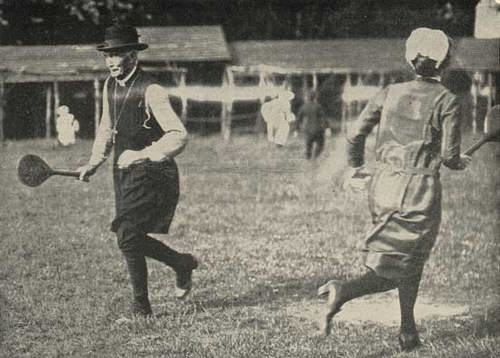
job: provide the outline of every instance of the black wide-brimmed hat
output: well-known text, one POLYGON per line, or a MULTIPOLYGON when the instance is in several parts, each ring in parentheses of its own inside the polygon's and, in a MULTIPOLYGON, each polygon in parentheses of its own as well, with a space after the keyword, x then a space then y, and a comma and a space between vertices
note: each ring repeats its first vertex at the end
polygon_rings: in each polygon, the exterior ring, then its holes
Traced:
POLYGON ((123 25, 115 25, 105 29, 104 42, 96 47, 98 51, 108 52, 119 50, 136 50, 140 51, 146 49, 148 46, 148 44, 138 42, 139 36, 135 27, 123 25))

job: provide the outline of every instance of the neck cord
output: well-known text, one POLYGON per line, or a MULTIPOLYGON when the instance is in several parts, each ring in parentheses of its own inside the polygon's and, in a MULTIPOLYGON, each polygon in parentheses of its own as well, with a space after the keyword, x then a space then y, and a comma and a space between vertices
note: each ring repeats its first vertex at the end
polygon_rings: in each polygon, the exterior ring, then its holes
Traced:
POLYGON ((114 121, 113 126, 113 143, 116 143, 116 136, 118 132, 117 130, 117 126, 122 114, 125 107, 126 102, 131 92, 131 90, 134 85, 136 80, 139 76, 138 74, 133 80, 125 95, 123 102, 121 103, 120 110, 117 117, 116 111, 117 99, 117 82, 115 79, 114 87, 114 91, 113 112, 114 121))

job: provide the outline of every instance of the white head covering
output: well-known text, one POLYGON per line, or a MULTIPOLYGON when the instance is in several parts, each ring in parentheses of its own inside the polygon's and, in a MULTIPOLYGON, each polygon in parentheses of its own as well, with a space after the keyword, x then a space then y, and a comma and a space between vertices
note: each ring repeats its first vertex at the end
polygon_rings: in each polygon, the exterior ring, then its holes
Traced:
POLYGON ((295 96, 293 92, 288 90, 280 90, 282 91, 278 91, 278 98, 285 101, 289 101, 293 100, 295 96))
POLYGON ((63 106, 59 106, 56 110, 56 113, 59 115, 65 114, 69 113, 69 107, 65 105, 61 105, 63 106))
POLYGON ((423 27, 413 30, 406 42, 406 51, 405 56, 408 63, 413 67, 412 61, 419 55, 426 56, 435 61, 437 69, 445 59, 449 50, 449 39, 443 31, 423 27))

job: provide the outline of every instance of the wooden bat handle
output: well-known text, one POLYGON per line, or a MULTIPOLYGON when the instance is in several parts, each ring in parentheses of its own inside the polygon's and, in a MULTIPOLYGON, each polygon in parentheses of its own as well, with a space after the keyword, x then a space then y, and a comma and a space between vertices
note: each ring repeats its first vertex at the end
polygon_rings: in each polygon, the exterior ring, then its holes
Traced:
POLYGON ((74 177, 78 178, 80 176, 80 172, 76 171, 62 170, 54 170, 56 169, 52 170, 52 174, 54 175, 67 176, 74 177))
POLYGON ((475 152, 484 144, 489 141, 489 136, 486 135, 484 136, 476 142, 464 152, 465 155, 470 156, 475 152))
POLYGON ((498 142, 500 139, 500 130, 496 130, 496 131, 484 135, 475 143, 464 152, 464 154, 469 156, 473 154, 476 151, 484 144, 488 142, 498 142))

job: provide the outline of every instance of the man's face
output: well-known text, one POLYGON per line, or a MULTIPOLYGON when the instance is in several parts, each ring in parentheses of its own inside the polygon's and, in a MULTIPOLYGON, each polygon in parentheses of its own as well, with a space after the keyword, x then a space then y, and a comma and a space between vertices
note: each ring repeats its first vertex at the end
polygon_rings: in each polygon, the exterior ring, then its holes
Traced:
POLYGON ((124 51, 106 52, 104 53, 106 65, 110 72, 110 76, 114 78, 126 76, 134 67, 137 61, 137 51, 124 51))

